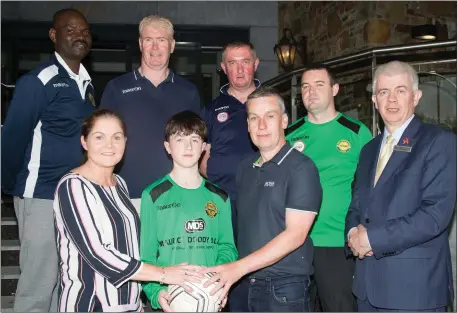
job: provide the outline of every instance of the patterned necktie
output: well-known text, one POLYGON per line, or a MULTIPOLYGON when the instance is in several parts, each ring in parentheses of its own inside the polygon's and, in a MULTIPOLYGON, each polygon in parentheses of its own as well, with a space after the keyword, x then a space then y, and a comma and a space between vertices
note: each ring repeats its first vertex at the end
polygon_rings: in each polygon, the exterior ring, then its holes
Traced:
POLYGON ((374 184, 375 186, 377 182, 389 159, 393 152, 393 148, 394 138, 392 135, 388 135, 386 139, 386 142, 381 151, 376 170, 374 184))

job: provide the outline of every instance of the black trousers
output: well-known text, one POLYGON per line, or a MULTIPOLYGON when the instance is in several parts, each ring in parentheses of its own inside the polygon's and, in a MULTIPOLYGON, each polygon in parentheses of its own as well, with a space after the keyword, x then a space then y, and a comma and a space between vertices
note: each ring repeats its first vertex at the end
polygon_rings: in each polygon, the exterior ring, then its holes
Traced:
POLYGON ((352 293, 352 285, 355 266, 355 261, 353 257, 346 258, 344 247, 314 247, 314 276, 317 289, 317 293, 323 312, 357 312, 357 302, 352 293))

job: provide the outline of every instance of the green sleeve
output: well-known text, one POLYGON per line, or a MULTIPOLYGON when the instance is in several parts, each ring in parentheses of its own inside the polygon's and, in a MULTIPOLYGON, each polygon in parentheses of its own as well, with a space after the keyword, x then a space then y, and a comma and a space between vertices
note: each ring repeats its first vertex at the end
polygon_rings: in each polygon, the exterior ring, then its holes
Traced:
POLYGON ((217 256, 216 265, 219 265, 237 260, 238 256, 238 253, 234 243, 233 230, 232 225, 231 214, 231 210, 230 199, 228 198, 221 209, 220 209, 218 242, 218 252, 217 256))
POLYGON ((363 124, 361 124, 361 126, 359 134, 360 150, 364 147, 366 143, 367 143, 373 138, 372 134, 367 127, 363 124))
MULTIPOLYGON (((155 209, 149 193, 149 189, 145 189, 142 194, 141 201, 140 220, 141 224, 140 241, 140 257, 142 261, 148 264, 157 265, 158 244, 155 225, 156 218, 155 215, 155 209)), ((161 309, 161 308, 158 302, 158 295, 161 290, 167 289, 167 287, 156 282, 143 282, 142 288, 154 309, 161 309)))

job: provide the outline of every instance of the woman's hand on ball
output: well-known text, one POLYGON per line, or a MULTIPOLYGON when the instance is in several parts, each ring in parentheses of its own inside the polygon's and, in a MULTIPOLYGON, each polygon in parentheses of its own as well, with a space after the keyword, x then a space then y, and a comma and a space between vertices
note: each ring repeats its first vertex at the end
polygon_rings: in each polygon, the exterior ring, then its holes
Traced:
POLYGON ((199 283, 205 278, 201 271, 203 268, 202 266, 192 265, 188 265, 187 263, 183 263, 178 265, 166 267, 164 267, 165 275, 164 283, 169 285, 174 284, 178 285, 184 288, 187 292, 192 292, 192 288, 184 282, 192 282, 199 283))

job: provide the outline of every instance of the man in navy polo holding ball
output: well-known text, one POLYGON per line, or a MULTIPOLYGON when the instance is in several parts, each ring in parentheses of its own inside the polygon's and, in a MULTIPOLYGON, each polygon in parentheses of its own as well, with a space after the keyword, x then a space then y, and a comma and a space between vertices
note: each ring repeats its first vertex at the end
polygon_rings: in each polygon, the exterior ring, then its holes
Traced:
POLYGON ((311 310, 308 292, 310 281, 310 277, 313 273, 313 244, 307 235, 320 208, 322 196, 322 190, 317 169, 312 160, 291 146, 286 142, 284 132, 288 123, 288 117, 285 111, 284 101, 273 88, 261 87, 248 96, 247 107, 248 128, 252 141, 259 149, 259 153, 244 160, 240 165, 236 177, 237 197, 238 239, 237 244, 240 260, 205 269, 201 272, 212 272, 216 273, 204 286, 217 282, 211 293, 223 289, 222 300, 235 282, 240 281, 232 291, 229 298, 230 310, 236 312, 306 312, 311 310))

